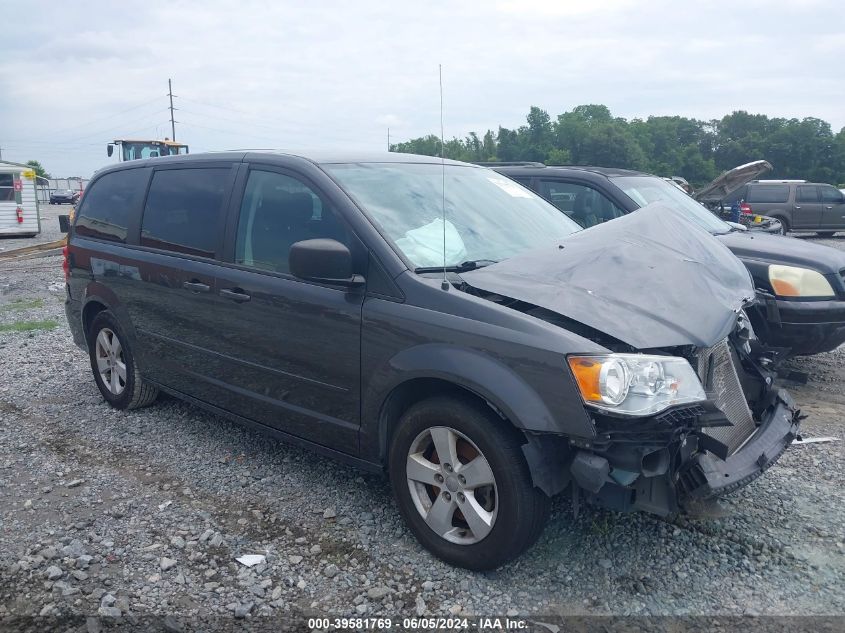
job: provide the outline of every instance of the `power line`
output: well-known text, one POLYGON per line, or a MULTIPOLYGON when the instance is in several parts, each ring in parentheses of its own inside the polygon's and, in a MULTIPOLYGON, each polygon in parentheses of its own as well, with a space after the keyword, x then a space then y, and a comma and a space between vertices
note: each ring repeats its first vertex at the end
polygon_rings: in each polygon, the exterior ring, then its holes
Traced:
POLYGON ((61 128, 57 131, 47 132, 47 134, 54 135, 58 135, 94 124, 113 118, 140 108, 150 104, 160 99, 160 97, 156 97, 142 103, 108 115, 81 124, 77 124, 65 128, 61 128))
POLYGON ((129 124, 135 123, 169 110, 169 108, 164 108, 124 122, 119 124, 80 136, 61 140, 22 139, 10 139, 18 142, 31 143, 40 143, 54 145, 62 145, 73 144, 78 141, 96 137, 116 129, 121 128, 129 124))

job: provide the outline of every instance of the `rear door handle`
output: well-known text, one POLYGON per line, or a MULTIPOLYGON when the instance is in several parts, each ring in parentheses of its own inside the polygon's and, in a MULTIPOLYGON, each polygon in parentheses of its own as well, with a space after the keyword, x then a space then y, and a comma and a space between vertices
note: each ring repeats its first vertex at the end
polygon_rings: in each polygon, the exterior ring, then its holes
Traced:
POLYGON ((193 281, 183 283, 183 288, 191 291, 197 293, 201 292, 205 293, 210 291, 210 286, 204 283, 195 280, 191 280, 193 281))
POLYGON ((797 205, 796 204, 794 208, 797 210, 802 208, 800 207, 802 206, 797 205))
POLYGON ((245 293, 240 289, 220 289, 220 295, 224 297, 234 301, 238 303, 247 302, 251 300, 251 296, 245 293))

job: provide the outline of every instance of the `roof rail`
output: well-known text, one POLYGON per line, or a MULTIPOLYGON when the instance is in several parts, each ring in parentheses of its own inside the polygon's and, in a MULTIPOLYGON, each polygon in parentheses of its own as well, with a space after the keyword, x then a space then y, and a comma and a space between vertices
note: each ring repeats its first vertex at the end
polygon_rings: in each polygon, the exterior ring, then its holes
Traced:
POLYGON ((804 183, 808 182, 807 180, 797 179, 761 179, 750 181, 756 183, 804 183))
POLYGON ((476 165, 489 167, 506 166, 515 166, 538 167, 546 167, 544 163, 532 161, 485 161, 481 162, 474 162, 476 165))

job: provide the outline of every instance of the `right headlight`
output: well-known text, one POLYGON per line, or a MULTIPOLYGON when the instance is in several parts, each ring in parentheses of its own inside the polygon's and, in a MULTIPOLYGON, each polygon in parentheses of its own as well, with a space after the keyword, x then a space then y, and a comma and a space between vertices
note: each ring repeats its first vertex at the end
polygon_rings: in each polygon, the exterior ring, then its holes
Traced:
POLYGON ((697 375, 687 360, 681 357, 637 354, 609 354, 590 356, 569 356, 568 362, 584 402, 593 407, 618 414, 630 416, 644 416, 653 415, 673 406, 706 400, 706 395, 697 375))
POLYGON ((783 297, 834 297, 835 293, 827 279, 819 272, 811 269, 782 265, 770 265, 768 270, 769 280, 776 296, 783 297))

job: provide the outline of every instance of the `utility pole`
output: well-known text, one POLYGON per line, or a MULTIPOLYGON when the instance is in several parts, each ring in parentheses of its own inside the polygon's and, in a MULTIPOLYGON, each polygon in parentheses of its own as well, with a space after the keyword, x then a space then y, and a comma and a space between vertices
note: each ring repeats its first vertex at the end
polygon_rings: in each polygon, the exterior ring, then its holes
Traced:
POLYGON ((175 129, 174 110, 173 101, 172 86, 171 79, 168 79, 168 84, 169 90, 168 94, 170 101, 170 107, 169 105, 170 113, 172 133, 171 141, 176 141, 175 129))
POLYGON ((387 151, 390 152, 390 129, 388 126, 387 131, 387 151))

